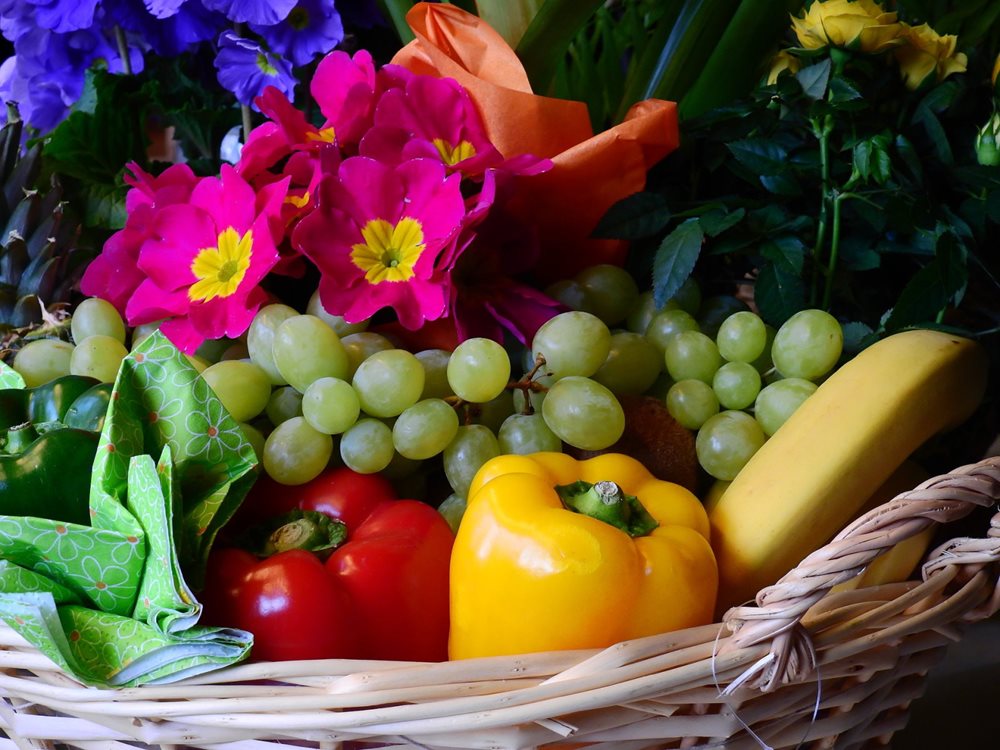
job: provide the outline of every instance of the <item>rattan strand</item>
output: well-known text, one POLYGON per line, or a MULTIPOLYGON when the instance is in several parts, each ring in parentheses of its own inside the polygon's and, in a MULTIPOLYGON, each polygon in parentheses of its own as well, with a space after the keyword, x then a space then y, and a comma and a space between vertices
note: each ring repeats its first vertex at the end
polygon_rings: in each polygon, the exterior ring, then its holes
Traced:
POLYGON ((337 750, 350 747, 489 750, 570 747, 582 742, 597 750, 652 750, 656 748, 857 748, 881 746, 905 723, 907 705, 922 692, 925 675, 968 625, 1000 609, 1000 513, 982 539, 953 539, 930 553, 920 580, 829 594, 834 585, 859 574, 876 555, 933 523, 948 523, 1000 499, 1000 459, 992 458, 928 481, 858 519, 778 582, 760 591, 755 606, 733 608, 720 623, 623 643, 604 649, 424 664, 340 660, 244 664, 172 685, 112 690, 81 687, 7 627, 0 629, 0 727, 9 739, 0 739, 0 750, 50 750, 60 745, 87 750, 135 750, 136 745, 165 748, 198 747, 219 750, 337 750))

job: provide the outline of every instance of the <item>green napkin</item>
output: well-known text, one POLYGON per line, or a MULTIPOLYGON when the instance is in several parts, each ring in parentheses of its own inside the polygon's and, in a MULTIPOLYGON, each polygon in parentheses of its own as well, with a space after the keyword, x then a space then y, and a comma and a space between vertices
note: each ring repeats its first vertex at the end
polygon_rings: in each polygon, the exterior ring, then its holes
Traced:
MULTIPOLYGON (((189 362, 162 334, 154 333, 123 361, 115 386, 93 467, 90 495, 91 526, 20 516, 0 516, 0 617, 68 673, 91 685, 122 686, 171 681, 237 662, 248 655, 253 637, 245 631, 197 626, 202 609, 188 584, 201 585, 209 549, 219 529, 234 513, 254 480, 258 460, 238 425, 189 362)), ((13 369, 0 365, 0 387, 23 387, 23 382, 13 369)))

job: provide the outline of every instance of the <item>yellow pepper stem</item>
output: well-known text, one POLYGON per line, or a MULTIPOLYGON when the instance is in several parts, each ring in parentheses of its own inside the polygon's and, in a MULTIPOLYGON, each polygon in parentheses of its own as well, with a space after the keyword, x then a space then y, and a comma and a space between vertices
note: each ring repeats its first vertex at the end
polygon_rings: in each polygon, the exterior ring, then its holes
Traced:
POLYGON ((609 524, 633 537, 645 536, 655 529, 659 524, 635 496, 627 495, 614 481, 601 481, 593 484, 581 480, 567 485, 560 485, 555 488, 564 505, 569 509, 589 516, 609 524))

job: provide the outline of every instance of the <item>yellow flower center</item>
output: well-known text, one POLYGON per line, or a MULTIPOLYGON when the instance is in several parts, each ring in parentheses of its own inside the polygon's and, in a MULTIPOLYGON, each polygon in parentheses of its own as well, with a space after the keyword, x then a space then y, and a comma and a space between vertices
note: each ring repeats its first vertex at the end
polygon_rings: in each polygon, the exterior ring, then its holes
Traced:
POLYGON ((249 267, 252 254, 252 230, 241 237, 234 227, 230 227, 219 234, 217 246, 202 248, 191 263, 191 271, 199 280, 188 289, 189 300, 206 302, 217 297, 225 298, 233 294, 239 287, 249 267))
POLYGON ((310 141, 333 143, 336 141, 335 130, 333 126, 324 128, 315 133, 311 132, 306 132, 306 139, 310 141))
POLYGON ((416 218, 404 217, 395 225, 383 219, 372 219, 361 229, 364 242, 353 245, 351 255, 352 262, 365 273, 365 278, 369 283, 376 284, 386 281, 396 282, 409 280, 414 274, 414 268, 425 247, 422 225, 416 218))
POLYGON ((441 138, 435 138, 433 143, 445 164, 448 166, 453 166, 475 155, 476 151, 475 147, 467 140, 462 140, 456 147, 441 138))

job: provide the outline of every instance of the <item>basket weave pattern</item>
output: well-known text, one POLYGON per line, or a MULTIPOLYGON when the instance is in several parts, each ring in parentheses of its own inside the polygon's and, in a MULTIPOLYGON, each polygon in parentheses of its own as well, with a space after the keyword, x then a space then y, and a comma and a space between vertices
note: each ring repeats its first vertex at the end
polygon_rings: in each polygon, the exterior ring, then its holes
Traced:
POLYGON ((125 750, 139 744, 168 748, 177 745, 235 750, 294 748, 570 748, 581 742, 601 750, 643 750, 657 748, 855 748, 883 746, 905 724, 907 704, 922 693, 925 674, 969 625, 1000 610, 1000 513, 996 513, 984 538, 956 538, 932 551, 922 569, 922 580, 834 593, 829 588, 856 575, 878 554, 934 523, 948 523, 1000 500, 1000 458, 991 458, 927 481, 858 519, 775 584, 758 593, 756 606, 735 607, 719 623, 622 643, 597 651, 571 651, 426 664, 334 660, 243 664, 167 686, 109 690, 80 686, 8 628, 0 629, 0 727, 9 739, 0 739, 0 750, 53 747, 53 743, 89 750, 125 750))

